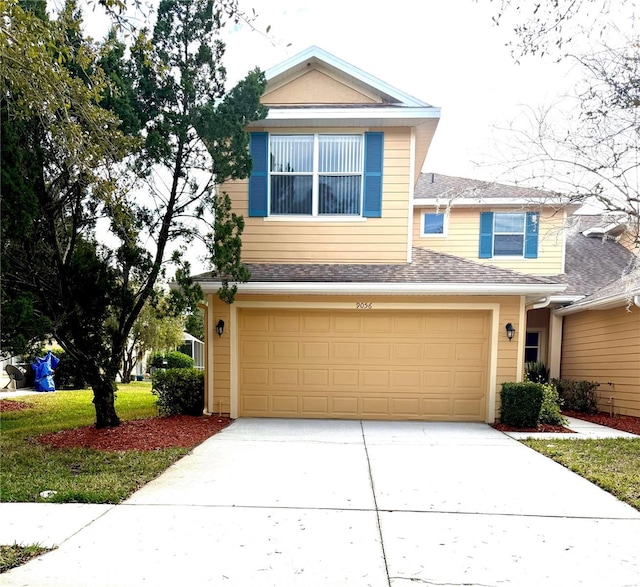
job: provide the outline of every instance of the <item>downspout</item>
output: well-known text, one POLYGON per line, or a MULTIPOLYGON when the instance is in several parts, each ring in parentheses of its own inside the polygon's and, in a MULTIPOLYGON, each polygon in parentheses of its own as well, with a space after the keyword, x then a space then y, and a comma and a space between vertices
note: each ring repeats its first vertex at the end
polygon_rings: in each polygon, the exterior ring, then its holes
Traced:
POLYGON ((204 354, 205 358, 204 363, 204 414, 209 415, 212 413, 210 404, 209 395, 210 386, 209 377, 210 370, 209 351, 210 346, 209 313, 209 306, 205 303, 198 303, 198 307, 203 311, 203 322, 205 331, 204 342, 204 354))
POLYGON ((536 303, 531 306, 531 310, 543 309, 544 308, 548 307, 551 301, 551 298, 552 297, 548 296, 541 301, 536 303))

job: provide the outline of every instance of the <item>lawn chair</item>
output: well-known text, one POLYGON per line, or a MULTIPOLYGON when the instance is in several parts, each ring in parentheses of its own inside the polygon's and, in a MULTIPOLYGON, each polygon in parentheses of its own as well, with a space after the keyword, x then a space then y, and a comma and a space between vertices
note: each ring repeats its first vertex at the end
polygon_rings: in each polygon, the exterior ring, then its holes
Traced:
POLYGON ((23 371, 14 365, 9 364, 5 368, 6 373, 9 377, 9 382, 5 385, 3 389, 7 389, 8 388, 13 391, 17 391, 17 383, 15 382, 23 381, 25 378, 23 371))

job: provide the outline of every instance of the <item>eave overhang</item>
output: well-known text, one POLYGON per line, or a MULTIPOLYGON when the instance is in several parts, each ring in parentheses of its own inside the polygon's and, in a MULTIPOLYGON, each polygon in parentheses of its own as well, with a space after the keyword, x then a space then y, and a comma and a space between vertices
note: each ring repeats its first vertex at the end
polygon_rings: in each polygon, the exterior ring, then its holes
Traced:
MULTIPOLYGON (((459 283, 423 283, 339 282, 250 282, 238 284, 238 294, 291 295, 384 295, 407 296, 424 295, 491 296, 512 295, 525 296, 528 304, 547 296, 564 291, 566 284, 533 284, 459 283)), ((216 293, 221 286, 221 282, 213 281, 198 281, 204 293, 216 293)))
POLYGON ((248 124, 248 128, 307 127, 378 127, 382 126, 413 127, 421 125, 431 121, 437 122, 440 117, 440 108, 432 107, 411 108, 394 106, 383 106, 355 108, 349 107, 317 107, 312 106, 295 108, 277 107, 269 107, 268 118, 248 124))

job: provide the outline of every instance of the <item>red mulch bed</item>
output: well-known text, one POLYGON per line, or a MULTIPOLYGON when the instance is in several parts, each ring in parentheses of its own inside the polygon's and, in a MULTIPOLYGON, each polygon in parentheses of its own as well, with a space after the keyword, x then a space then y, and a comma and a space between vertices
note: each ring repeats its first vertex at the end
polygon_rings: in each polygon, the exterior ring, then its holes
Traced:
MULTIPOLYGON (((631 416, 611 416, 607 413, 601 412, 594 414, 586 414, 581 412, 569 411, 562 411, 563 415, 569 417, 588 421, 605 426, 616 429, 635 434, 640 435, 640 418, 631 416)), ((491 425, 496 429, 502 431, 527 432, 540 433, 544 432, 563 433, 573 432, 566 427, 553 425, 541 424, 536 428, 518 428, 500 423, 496 423, 491 425)))
POLYGON ((60 431, 55 433, 40 436, 36 439, 39 443, 59 448, 74 448, 78 447, 112 451, 134 450, 147 451, 171 447, 193 448, 211 436, 219 432, 231 423, 231 419, 227 417, 213 416, 171 416, 169 417, 156 417, 137 420, 123 421, 118 427, 102 429, 97 429, 92 426, 60 431))
POLYGON ((570 433, 574 430, 559 425, 539 424, 537 428, 522 428, 511 426, 498 422, 490 425, 497 430, 505 432, 521 432, 544 433, 570 433))
POLYGON ((26 409, 33 407, 30 403, 23 402, 11 400, 0 399, 0 412, 4 412, 15 411, 19 410, 26 409))
POLYGON ((640 418, 632 416, 611 416, 605 412, 601 412, 594 414, 586 414, 581 412, 567 411, 563 411, 563 415, 570 417, 584 420, 612 428, 628 432, 633 434, 640 435, 640 418))

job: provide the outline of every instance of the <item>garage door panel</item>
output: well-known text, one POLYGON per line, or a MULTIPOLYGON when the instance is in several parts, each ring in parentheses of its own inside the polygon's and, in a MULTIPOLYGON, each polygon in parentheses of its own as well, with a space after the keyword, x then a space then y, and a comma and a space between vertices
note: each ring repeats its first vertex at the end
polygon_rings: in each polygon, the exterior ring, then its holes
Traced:
POLYGON ((295 333, 300 332, 300 318, 297 314, 273 315, 273 324, 272 328, 273 332, 286 333, 295 333))
POLYGON ((391 345, 388 343, 361 343, 361 356, 363 360, 368 362, 372 360, 375 361, 381 360, 385 362, 391 361, 391 345))
POLYGON ((269 385, 269 368, 245 368, 247 367, 241 369, 241 382, 245 385, 254 385, 265 386, 269 385))
POLYGON ((388 388, 390 383, 390 375, 388 370, 361 370, 361 383, 364 388, 371 387, 376 388, 388 388))
POLYGON ((332 347, 331 358, 346 361, 358 360, 360 356, 360 345, 356 342, 333 342, 332 347))
POLYGON ((484 400, 483 396, 482 397, 470 398, 454 399, 452 403, 453 405, 453 414, 456 418, 475 419, 480 418, 483 414, 482 404, 484 400))
POLYGON ((273 395, 270 397, 271 401, 271 411, 282 414, 287 414, 296 415, 299 411, 298 395, 273 395))
POLYGON ((241 354, 250 361, 258 359, 267 360, 269 359, 269 343, 266 341, 245 341, 242 343, 241 354))
POLYGON ((337 387, 359 387, 359 378, 360 372, 357 370, 350 370, 332 369, 332 384, 337 387))
POLYGON ((486 402, 490 324, 488 312, 375 312, 266 310, 241 308, 238 312, 238 352, 239 416, 363 418, 389 419, 483 420, 486 402))
POLYGON ((391 349, 392 360, 396 363, 400 361, 410 362, 414 364, 421 359, 423 351, 423 345, 419 343, 393 343, 391 349))
POLYGON ((423 359, 426 363, 430 361, 440 363, 444 360, 451 360, 454 355, 455 348, 453 343, 447 343, 443 341, 439 343, 426 343, 424 346, 424 352, 423 359))
POLYGON ((299 369, 291 369, 271 368, 272 385, 280 387, 293 386, 297 386, 300 384, 299 377, 299 369))
POLYGON ((302 385, 310 387, 319 387, 326 388, 329 383, 329 371, 326 369, 302 369, 302 385))
POLYGON ((270 359, 289 361, 298 359, 300 355, 300 344, 296 341, 280 341, 271 343, 270 348, 270 359))
POLYGON ((398 388, 405 392, 408 391, 412 391, 419 392, 421 388, 422 372, 418 370, 406 371, 408 370, 393 370, 391 373, 391 386, 394 388, 398 388))
POLYGON ((477 343, 457 343, 455 346, 455 356, 457 361, 463 361, 467 364, 472 363, 472 364, 483 365, 486 361, 484 346, 476 342, 477 343))
POLYGON ((362 321, 362 327, 361 332, 364 334, 371 334, 375 333, 378 334, 382 333, 387 334, 391 333, 392 329, 392 316, 386 316, 382 317, 374 314, 364 315, 362 321))
POLYGON ((301 357, 304 361, 309 359, 314 360, 321 359, 325 361, 330 358, 330 344, 328 341, 324 342, 310 342, 302 343, 302 352, 301 357))
POLYGON ((363 397, 361 404, 361 412, 364 417, 379 416, 386 416, 390 415, 389 408, 389 397, 363 397))

